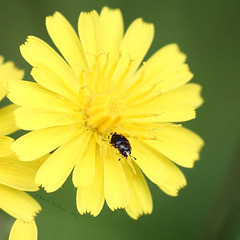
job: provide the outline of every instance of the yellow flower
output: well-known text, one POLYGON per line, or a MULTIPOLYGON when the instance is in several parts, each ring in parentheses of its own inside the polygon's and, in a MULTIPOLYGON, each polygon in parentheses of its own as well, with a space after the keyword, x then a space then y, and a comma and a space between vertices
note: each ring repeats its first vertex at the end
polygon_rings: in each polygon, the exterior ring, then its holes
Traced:
MULTIPOLYGON (((14 140, 11 138, 3 135, 13 133, 17 128, 14 122, 13 110, 14 110, 18 107, 13 104, 0 109, 0 208, 15 218, 17 218, 11 230, 9 238, 11 240, 32 240, 37 239, 37 228, 34 219, 36 213, 40 211, 41 207, 35 200, 23 191, 35 191, 39 189, 34 180, 37 170, 43 161, 39 160, 28 163, 23 162, 18 160, 15 154, 9 149, 14 140)), ((23 71, 16 68, 12 62, 3 63, 3 57, 0 56, 0 102, 7 93, 7 85, 10 80, 20 80, 23 76, 23 71)))
POLYGON ((105 199, 110 209, 124 208, 131 217, 136 219, 139 215, 152 213, 152 198, 146 182, 143 173, 169 195, 176 196, 180 188, 186 185, 185 177, 175 164, 186 167, 193 167, 194 161, 198 160, 203 141, 199 136, 175 123, 189 120, 195 118, 195 109, 203 103, 200 94, 201 87, 196 84, 187 84, 193 76, 185 62, 186 56, 181 52, 176 44, 167 45, 155 53, 151 58, 141 65, 143 59, 151 44, 154 33, 153 24, 146 23, 141 19, 136 19, 123 35, 123 20, 120 10, 114 10, 104 7, 99 16, 96 11, 80 14, 78 25, 79 38, 66 19, 58 12, 46 19, 48 33, 64 59, 46 43, 38 38, 30 36, 20 48, 22 55, 33 67, 31 74, 37 83, 21 81, 11 81, 9 99, 21 107, 15 111, 17 124, 20 128, 31 131, 15 141, 11 149, 24 161, 31 161, 47 153, 55 151, 38 170, 35 181, 50 193, 60 188, 73 170, 72 181, 77 190, 77 208, 81 214, 88 212, 95 217, 102 209, 105 199))

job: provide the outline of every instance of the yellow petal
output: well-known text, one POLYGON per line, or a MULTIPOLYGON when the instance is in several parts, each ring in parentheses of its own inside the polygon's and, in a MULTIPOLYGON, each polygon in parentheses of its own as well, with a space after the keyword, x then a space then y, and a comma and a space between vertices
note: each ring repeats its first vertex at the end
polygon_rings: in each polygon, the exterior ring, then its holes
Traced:
POLYGON ((176 66, 180 64, 183 64, 186 60, 186 55, 181 52, 178 45, 173 43, 174 44, 169 44, 163 47, 153 54, 145 63, 144 67, 141 68, 145 67, 145 71, 144 76, 145 77, 149 79, 153 79, 160 72, 166 69, 171 66, 176 66))
POLYGON ((0 161, 2 163, 6 164, 10 164, 20 166, 24 168, 31 169, 36 172, 39 168, 50 155, 51 154, 47 154, 35 160, 27 162, 21 161, 19 160, 15 154, 13 154, 6 157, 1 158, 0 161))
POLYGON ((168 160, 166 158, 166 162, 167 162, 169 166, 168 168, 169 178, 165 180, 166 181, 162 184, 158 185, 162 191, 171 196, 177 196, 180 189, 184 187, 187 183, 185 177, 179 168, 174 164, 168 160))
POLYGON ((163 93, 174 89, 181 86, 191 80, 193 74, 189 70, 188 66, 184 63, 186 59, 186 55, 181 52, 176 44, 168 44, 153 54, 153 56, 149 58, 139 71, 139 72, 143 71, 143 87, 154 85, 157 84, 157 89, 163 93))
POLYGON ((109 9, 108 7, 104 7, 101 12, 100 17, 100 31, 102 44, 101 48, 107 53, 114 52, 118 51, 123 37, 123 30, 124 32, 123 25, 123 20, 121 12, 119 9, 109 9))
POLYGON ((12 144, 14 140, 15 139, 13 139, 9 137, 4 136, 0 136, 0 156, 1 158, 4 157, 8 156, 14 153, 10 150, 10 147, 12 144))
POLYGON ((52 151, 61 145, 65 143, 71 139, 76 134, 76 130, 71 126, 62 126, 58 127, 54 127, 43 129, 33 131, 24 135, 19 138, 12 144, 11 149, 16 153, 20 160, 25 161, 31 161, 40 157, 52 151))
POLYGON ((83 115, 79 112, 63 112, 46 109, 30 107, 19 107, 14 113, 16 117, 16 123, 21 129, 28 130, 36 130, 51 127, 69 125, 73 125, 78 123, 79 122, 83 122, 83 115))
POLYGON ((31 74, 37 83, 38 83, 45 88, 62 96, 70 100, 76 104, 77 105, 79 105, 79 100, 76 91, 69 87, 65 80, 63 80, 61 76, 54 72, 46 66, 42 64, 39 63, 32 69, 31 74))
POLYGON ((151 194, 145 179, 142 173, 138 167, 134 162, 133 165, 135 170, 135 174, 132 169, 129 165, 125 164, 124 169, 125 175, 127 180, 129 191, 129 200, 128 204, 125 209, 129 216, 133 218, 133 219, 137 219, 140 215, 145 214, 149 214, 152 212, 153 206, 151 194))
POLYGON ((157 151, 150 146, 152 145, 141 142, 136 141, 138 140, 132 140, 132 155, 138 159, 134 162, 139 166, 149 179, 160 187, 164 191, 168 194, 174 196, 178 194, 179 189, 186 185, 186 180, 184 176, 180 170, 169 160, 160 153, 161 149, 157 151))
POLYGON ((14 222, 14 223, 10 233, 9 240, 37 240, 38 233, 37 231, 37 227, 35 221, 32 221, 28 222, 18 219, 14 222))
POLYGON ((40 167, 46 160, 50 155, 51 154, 47 154, 43 156, 32 161, 26 162, 21 161, 21 163, 22 165, 32 169, 36 171, 37 173, 37 171, 40 167))
POLYGON ((199 84, 194 83, 190 83, 175 89, 171 91, 161 95, 158 99, 162 102, 172 99, 181 104, 187 104, 191 105, 195 108, 199 107, 203 102, 203 100, 201 96, 201 92, 202 88, 199 84))
POLYGON ((6 135, 10 134, 14 132, 18 129, 15 123, 15 121, 13 113, 14 110, 18 108, 17 107, 15 104, 10 104, 10 105, 3 107, 0 110, 0 135, 6 135))
POLYGON ((55 191, 61 187, 68 177, 77 161, 79 156, 82 156, 82 154, 86 148, 86 139, 89 137, 83 134, 81 134, 76 136, 65 144, 58 148, 43 164, 38 171, 35 179, 36 183, 40 185, 44 188, 46 192, 51 192, 55 191))
POLYGON ((93 182, 95 173, 95 166, 96 144, 95 137, 92 135, 90 139, 91 140, 87 139, 86 143, 86 147, 84 152, 82 156, 79 156, 79 158, 73 172, 73 183, 75 187, 86 187, 90 186, 93 182))
POLYGON ((21 80, 24 75, 24 71, 22 70, 20 70, 15 67, 13 62, 5 62, 7 63, 0 64, 0 100, 2 100, 6 95, 8 90, 7 89, 7 84, 10 82, 8 81, 17 80, 21 80))
POLYGON ((157 184, 161 184, 169 177, 168 168, 164 160, 162 162, 163 157, 160 153, 156 151, 146 144, 144 142, 132 139, 131 138, 132 152, 132 156, 136 157, 137 160, 135 162, 141 169, 144 173, 153 183, 157 184))
POLYGON ((102 209, 104 202, 105 199, 103 185, 104 187, 103 178, 103 161, 101 156, 100 155, 99 147, 97 147, 96 152, 95 168, 95 172, 94 179, 91 185, 86 187, 78 187, 77 190, 77 194, 76 198, 77 208, 80 214, 89 213, 89 214, 94 216, 94 217, 98 215, 102 209))
POLYGON ((200 95, 201 87, 197 84, 187 84, 183 86, 169 92, 164 93, 155 98, 152 102, 146 104, 142 103, 141 105, 136 105, 133 101, 132 105, 135 105, 133 110, 130 105, 123 114, 124 115, 130 118, 137 118, 138 115, 142 118, 136 119, 137 121, 160 122, 177 122, 186 121, 195 118, 195 109, 202 104, 203 101, 200 95))
POLYGON ((28 191, 34 191, 38 190, 38 186, 36 185, 35 180, 36 170, 34 170, 30 168, 25 165, 14 156, 16 155, 12 155, 12 159, 10 158, 9 157, 7 162, 5 159, 0 158, 0 184, 4 184, 5 185, 19 190, 28 191))
POLYGON ((102 157, 104 158, 104 190, 106 201, 110 209, 113 210, 120 208, 124 208, 127 206, 129 199, 129 192, 127 184, 122 165, 121 161, 118 161, 118 158, 115 151, 111 148, 108 147, 108 151, 104 152, 102 157))
POLYGON ((100 37, 100 26, 99 17, 98 13, 94 10, 88 13, 86 12, 81 12, 78 22, 78 31, 81 42, 85 52, 88 64, 90 68, 93 64, 98 53, 99 53, 101 40, 100 37))
MULTIPOLYGON (((172 104, 175 102, 171 101, 170 100, 169 105, 162 103, 161 110, 160 108, 158 113, 151 113, 132 111, 132 113, 126 112, 124 113, 124 117, 135 121, 140 123, 144 122, 148 122, 149 124, 154 123, 152 124, 159 122, 181 122, 190 120, 195 118, 196 116, 195 108, 191 106, 188 104, 180 104, 176 105, 172 104)), ((156 111, 156 107, 151 106, 151 109, 149 106, 149 111, 152 110, 152 112, 156 111)))
POLYGON ((104 7, 101 12, 100 17, 100 33, 101 43, 100 50, 102 54, 101 56, 100 52, 97 58, 98 62, 98 66, 102 66, 102 70, 101 72, 102 76, 98 78, 95 84, 100 92, 104 92, 106 88, 110 88, 114 91, 117 87, 115 85, 111 86, 111 81, 118 82, 117 79, 122 79, 121 76, 124 72, 127 65, 128 66, 130 60, 129 55, 126 54, 124 64, 122 61, 124 57, 120 57, 120 53, 119 51, 120 45, 122 41, 124 28, 123 25, 123 20, 121 12, 119 9, 109 9, 108 7, 104 7))
POLYGON ((32 36, 29 36, 24 44, 20 46, 20 50, 22 55, 28 63, 34 66, 40 63, 47 66, 54 72, 60 75, 62 78, 69 86, 70 87, 77 92, 78 92, 79 88, 80 88, 78 79, 71 68, 50 46, 40 39, 36 37, 32 36))
POLYGON ((169 68, 161 72, 151 81, 150 79, 146 79, 146 82, 149 82, 153 87, 155 84, 157 90, 163 93, 172 90, 185 84, 191 80, 193 76, 193 74, 191 73, 187 64, 180 64, 182 65, 175 66, 171 68, 169 68))
POLYGON ((40 107, 48 109, 58 110, 62 111, 75 110, 79 109, 79 107, 69 100, 42 87, 39 84, 27 81, 11 81, 9 84, 9 92, 8 97, 10 100, 18 105, 22 106, 31 107, 40 107))
POLYGON ((82 46, 78 37, 76 33, 72 27, 69 23, 59 12, 55 12, 53 16, 50 16, 46 18, 46 26, 49 34, 54 43, 72 68, 75 72, 78 77, 80 72, 80 71, 85 68, 87 67, 87 65, 84 52, 83 51, 82 46))
POLYGON ((168 158, 176 163, 181 166, 186 167, 193 167, 195 161, 199 159, 199 153, 204 143, 202 139, 198 135, 191 131, 185 128, 181 127, 166 127, 157 131, 156 136, 158 140, 150 140, 146 141, 152 147, 158 151, 159 151, 168 158))
POLYGON ((133 74, 140 64, 149 48, 151 44, 153 38, 154 32, 154 28, 153 24, 146 23, 141 20, 143 19, 136 19, 129 27, 126 32, 123 38, 120 48, 119 53, 116 59, 116 62, 114 66, 114 70, 111 76, 111 80, 109 83, 111 91, 115 94, 124 94, 124 90, 129 87, 130 84, 133 83, 133 77, 132 79, 133 74))
POLYGON ((149 23, 145 23, 142 19, 136 19, 136 20, 132 22, 130 26, 128 28, 123 38, 123 40, 120 49, 123 53, 128 53, 134 61, 134 66, 133 70, 136 70, 143 59, 149 48, 152 42, 154 35, 154 25, 149 23))
POLYGON ((30 221, 33 220, 36 215, 41 209, 41 207, 38 202, 31 197, 31 196, 24 192, 2 185, 0 185, 0 197, 1 195, 0 202, 0 208, 15 218, 19 218, 26 221, 30 221))

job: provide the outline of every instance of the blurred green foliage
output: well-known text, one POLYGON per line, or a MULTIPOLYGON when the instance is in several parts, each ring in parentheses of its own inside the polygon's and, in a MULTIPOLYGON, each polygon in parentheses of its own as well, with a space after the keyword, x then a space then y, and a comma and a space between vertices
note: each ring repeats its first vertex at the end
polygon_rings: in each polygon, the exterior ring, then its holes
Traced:
MULTIPOLYGON (((24 61, 19 52, 19 45, 23 43, 28 35, 35 35, 53 45, 45 28, 45 17, 59 11, 69 20, 76 29, 79 12, 95 9, 99 12, 103 6, 122 9, 126 28, 135 18, 141 17, 146 21, 155 23, 155 38, 147 57, 164 45, 173 42, 178 43, 182 51, 187 54, 190 67, 195 76, 193 80, 203 86, 204 105, 197 112, 197 119, 184 124, 186 126, 200 134, 204 139, 206 143, 201 155, 201 159, 193 169, 182 169, 188 180, 188 186, 180 191, 180 195, 176 198, 170 197, 161 192, 157 187, 150 183, 154 204, 154 212, 149 216, 143 216, 137 221, 130 219, 123 210, 112 212, 105 206, 101 214, 95 218, 87 215, 81 216, 77 213, 75 202, 75 191, 70 178, 59 191, 47 195, 43 190, 32 194, 41 203, 43 210, 36 219, 39 232, 39 239, 49 240, 82 239, 114 240, 127 239, 158 239, 165 240, 226 239, 234 240, 240 238, 240 183, 239 178, 240 166, 239 162, 240 130, 239 92, 240 88, 240 1, 234 0, 205 1, 177 0, 173 1, 161 0, 140 0, 136 1, 118 0, 111 1, 103 0, 67 0, 0 0, 0 54, 4 56, 6 60, 13 60, 19 68, 25 69, 25 79, 30 80, 30 66, 24 61)), ((13 219, 1 211, 0 216, 0 239, 6 239, 12 223, 13 219)))

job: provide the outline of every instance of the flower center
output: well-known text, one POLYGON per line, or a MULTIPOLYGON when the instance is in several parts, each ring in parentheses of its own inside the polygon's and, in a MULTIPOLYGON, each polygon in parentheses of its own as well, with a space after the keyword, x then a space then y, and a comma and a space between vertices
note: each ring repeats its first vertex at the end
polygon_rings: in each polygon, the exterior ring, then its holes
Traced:
POLYGON ((119 122, 120 118, 121 110, 121 106, 120 102, 116 97, 107 95, 105 94, 100 94, 102 95, 97 95, 90 100, 89 105, 86 112, 87 118, 87 125, 90 127, 95 128, 100 132, 102 132, 109 128, 113 127, 119 122))

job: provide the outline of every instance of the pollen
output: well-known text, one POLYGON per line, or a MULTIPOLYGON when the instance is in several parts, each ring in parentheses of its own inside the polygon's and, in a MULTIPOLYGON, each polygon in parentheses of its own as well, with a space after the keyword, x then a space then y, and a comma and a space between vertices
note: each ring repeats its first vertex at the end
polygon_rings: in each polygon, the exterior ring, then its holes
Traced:
POLYGON ((92 98, 90 102, 86 112, 87 118, 87 124, 89 127, 97 129, 100 133, 108 129, 113 127, 118 123, 120 119, 121 109, 121 105, 119 100, 114 96, 107 95, 105 94, 101 94, 103 95, 98 95, 92 98))
POLYGON ((120 115, 121 111, 121 106, 119 100, 113 97, 112 97, 110 98, 109 99, 109 100, 107 104, 107 111, 109 116, 113 119, 119 118, 117 117, 120 115))

